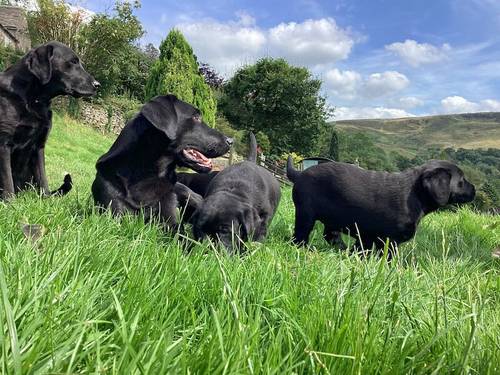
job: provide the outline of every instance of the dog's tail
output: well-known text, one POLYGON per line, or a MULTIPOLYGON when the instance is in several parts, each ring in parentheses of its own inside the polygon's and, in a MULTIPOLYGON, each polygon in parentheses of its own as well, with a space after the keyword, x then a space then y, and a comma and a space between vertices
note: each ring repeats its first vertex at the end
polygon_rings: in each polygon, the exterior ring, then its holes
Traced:
POLYGON ((72 189, 73 185, 72 179, 70 174, 66 174, 64 178, 63 183, 59 188, 55 190, 50 193, 52 195, 62 196, 65 195, 72 189))
POLYGON ((251 131, 250 133, 250 137, 249 152, 247 158, 247 160, 255 163, 257 160, 257 142, 255 136, 251 131))
POLYGON ((288 178, 291 182, 295 183, 296 179, 300 176, 301 172, 295 169, 293 164, 293 160, 292 156, 289 156, 287 162, 287 166, 286 173, 288 178))

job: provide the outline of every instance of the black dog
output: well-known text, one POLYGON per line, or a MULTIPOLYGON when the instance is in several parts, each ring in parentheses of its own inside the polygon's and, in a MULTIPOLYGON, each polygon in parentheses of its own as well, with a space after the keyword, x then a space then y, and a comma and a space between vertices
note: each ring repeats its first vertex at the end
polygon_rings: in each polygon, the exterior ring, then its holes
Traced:
MULTIPOLYGON (((177 173, 177 181, 184 185, 190 189, 195 193, 199 194, 201 197, 205 197, 209 185, 213 178, 216 177, 219 171, 212 171, 212 172, 203 174, 197 173, 177 173)), ((257 144, 255 138, 253 134, 251 134, 250 139, 251 142, 248 157, 247 155, 247 160, 255 162, 257 157, 257 144)), ((183 188, 181 194, 185 195, 186 194, 183 188)))
MULTIPOLYGON (((84 70, 78 57, 69 47, 57 42, 50 42, 32 50, 18 62, 0 75, 0 199, 5 199, 17 192, 33 186, 41 190, 44 195, 50 194, 46 176, 44 148, 52 125, 51 121, 52 115, 50 108, 51 99, 59 95, 70 95, 75 97, 92 96, 100 85, 84 70)), ((71 188, 71 178, 67 174, 64 184, 51 194, 66 194, 71 188)))
POLYGON ((193 233, 196 240, 201 240, 207 235, 214 239, 219 239, 228 250, 232 251, 233 243, 239 248, 240 241, 246 241, 250 239, 257 241, 263 240, 267 233, 267 229, 276 211, 281 195, 279 183, 271 173, 256 164, 256 144, 255 137, 251 133, 251 151, 248 160, 228 167, 220 172, 210 183, 205 197, 201 206, 195 213, 193 220, 193 233))
POLYGON ((190 189, 194 192, 198 194, 203 198, 206 194, 209 184, 212 180, 220 171, 212 171, 212 172, 201 174, 203 173, 177 173, 177 181, 190 189))
POLYGON ((176 180, 175 169, 177 165, 188 167, 200 172, 208 172, 211 168, 211 158, 220 156, 229 150, 232 140, 202 122, 199 110, 171 95, 155 97, 143 106, 139 114, 126 125, 109 151, 97 161, 97 175, 92 187, 93 197, 98 206, 111 209, 114 215, 128 212, 137 213, 143 210, 147 220, 152 217, 160 219, 167 227, 176 224, 175 211, 177 204, 175 188, 176 180))
POLYGON ((300 172, 294 169, 292 159, 288 158, 287 176, 294 183, 293 192, 293 200, 296 207, 294 241, 299 244, 307 244, 309 235, 317 219, 325 225, 324 238, 331 243, 338 241, 341 232, 347 232, 356 237, 359 236, 365 249, 371 249, 374 244, 379 248, 383 247, 386 238, 397 244, 410 240, 414 236, 418 224, 423 216, 447 204, 471 202, 475 195, 475 187, 464 178, 463 172, 455 165, 446 161, 432 160, 421 166, 398 173, 379 172, 366 170, 350 164, 335 162, 324 163, 300 172))

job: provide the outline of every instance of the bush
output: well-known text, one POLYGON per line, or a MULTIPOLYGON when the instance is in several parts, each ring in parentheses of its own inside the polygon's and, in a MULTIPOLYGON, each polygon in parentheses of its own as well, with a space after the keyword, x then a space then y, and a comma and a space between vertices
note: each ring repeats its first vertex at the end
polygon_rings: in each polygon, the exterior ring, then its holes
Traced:
POLYGON ((24 52, 21 51, 13 48, 0 45, 0 71, 2 71, 6 69, 17 62, 18 61, 24 56, 24 52))
POLYGON ((172 30, 161 44, 159 60, 153 65, 146 86, 146 101, 157 95, 174 94, 181 100, 188 102, 200 110, 203 116, 204 121, 211 126, 215 126, 216 113, 217 105, 216 100, 210 88, 205 82, 204 77, 200 74, 198 64, 195 56, 191 48, 180 31, 176 30, 172 30))

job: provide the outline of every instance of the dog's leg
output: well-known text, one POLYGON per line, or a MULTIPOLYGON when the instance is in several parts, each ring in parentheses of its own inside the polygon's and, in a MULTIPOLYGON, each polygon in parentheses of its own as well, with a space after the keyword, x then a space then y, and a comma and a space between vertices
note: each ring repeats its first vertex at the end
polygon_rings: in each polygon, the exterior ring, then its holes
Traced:
POLYGON ((44 196, 48 196, 50 194, 45 168, 45 161, 44 148, 42 148, 37 150, 33 157, 33 169, 34 185, 39 188, 41 192, 44 196))
POLYGON ((346 247, 345 246, 341 238, 341 233, 338 231, 332 228, 327 225, 325 225, 323 235, 324 238, 330 245, 338 247, 342 249, 346 247))
POLYGON ((301 209, 297 207, 295 215, 295 228, 294 233, 293 242, 298 245, 307 245, 309 238, 310 233, 314 226, 315 220, 312 214, 301 209))
POLYGON ((0 197, 2 199, 8 199, 14 195, 14 185, 12 173, 11 160, 11 149, 5 145, 0 145, 0 188, 1 186, 0 197))

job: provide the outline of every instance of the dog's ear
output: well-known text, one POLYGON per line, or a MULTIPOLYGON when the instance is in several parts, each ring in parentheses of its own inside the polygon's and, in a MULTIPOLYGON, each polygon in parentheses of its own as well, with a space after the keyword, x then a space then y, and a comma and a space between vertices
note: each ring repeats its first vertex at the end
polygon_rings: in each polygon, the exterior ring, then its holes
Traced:
POLYGON ((170 140, 175 140, 177 131, 178 121, 178 115, 176 109, 176 104, 178 100, 174 95, 169 95, 165 96, 159 96, 152 99, 143 106, 141 110, 142 115, 153 125, 158 129, 165 133, 170 140))
POLYGON ((443 206, 448 203, 451 191, 450 192, 451 173, 447 169, 443 168, 434 168, 423 172, 422 179, 422 184, 424 189, 429 195, 439 206, 443 206))
POLYGON ((241 231, 242 239, 246 240, 250 240, 254 235, 257 228, 258 220, 259 218, 256 210, 252 206, 244 209, 240 219, 241 231))
POLYGON ((43 85, 47 84, 50 80, 52 76, 52 68, 53 46, 49 45, 43 45, 29 52, 26 62, 28 69, 40 82, 43 85))

